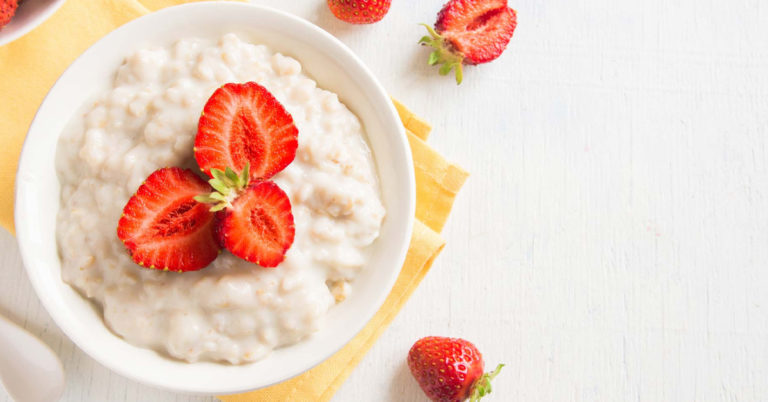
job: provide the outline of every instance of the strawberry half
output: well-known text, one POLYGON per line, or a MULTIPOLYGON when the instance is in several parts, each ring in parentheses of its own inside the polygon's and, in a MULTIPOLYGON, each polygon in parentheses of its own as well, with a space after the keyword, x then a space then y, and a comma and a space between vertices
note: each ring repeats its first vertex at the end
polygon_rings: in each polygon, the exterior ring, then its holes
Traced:
POLYGON ((216 204, 210 209, 216 212, 215 234, 219 244, 236 256, 264 267, 275 267, 283 261, 286 253, 294 241, 295 227, 289 197, 272 181, 257 181, 249 184, 249 168, 247 164, 239 175, 229 168, 224 172, 212 168, 213 179, 208 181, 217 191, 194 198, 200 202, 216 204))
POLYGON ((200 118, 194 146, 195 159, 202 170, 212 178, 211 169, 223 170, 228 166, 240 172, 248 162, 250 166, 250 176, 257 179, 267 179, 282 170, 294 160, 298 143, 298 131, 291 116, 273 95, 262 86, 254 82, 242 83, 244 84, 228 83, 216 90, 207 102, 200 118))
POLYGON ((233 254, 241 258, 264 267, 275 267, 282 262, 287 251, 293 243, 295 232, 294 222, 289 197, 272 181, 255 182, 250 186, 232 202, 232 207, 224 209, 217 213, 216 235, 220 244, 233 254))
POLYGON ((156 170, 150 175, 126 204, 118 224, 117 234, 128 250, 134 262, 147 268, 182 272, 202 269, 212 262, 218 255, 220 248, 214 236, 213 229, 215 214, 209 211, 209 206, 196 202, 194 197, 211 189, 203 180, 190 170, 173 167, 156 170))
POLYGON ((516 12, 507 6, 507 0, 452 0, 445 4, 439 13, 434 28, 424 25, 429 30, 429 35, 422 38, 419 43, 434 47, 429 59, 429 65, 441 64, 440 75, 446 75, 455 67, 457 83, 461 83, 463 76, 462 64, 480 64, 489 62, 496 59, 503 53, 512 37, 517 24, 516 12))

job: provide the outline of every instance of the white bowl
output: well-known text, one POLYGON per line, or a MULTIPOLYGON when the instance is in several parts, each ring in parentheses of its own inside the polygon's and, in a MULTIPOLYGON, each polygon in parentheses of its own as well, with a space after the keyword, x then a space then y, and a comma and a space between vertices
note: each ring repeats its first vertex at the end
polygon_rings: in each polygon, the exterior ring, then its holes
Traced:
POLYGON ((36 27, 52 15, 66 0, 24 0, 19 6, 14 16, 9 23, 0 30, 0 46, 10 42, 22 36, 36 27))
POLYGON ((26 137, 16 178, 15 224, 22 257, 31 281, 41 301, 60 328, 84 351, 103 365, 124 376, 156 387, 191 393, 233 393, 265 387, 302 373, 330 356, 355 336, 377 311, 390 291, 403 263, 410 239, 415 208, 415 183, 410 149, 400 120, 386 92, 359 59, 337 39, 307 21, 272 9, 241 3, 194 3, 163 10, 132 21, 111 33, 90 48, 73 63, 58 80, 41 105, 26 137), (312 337, 292 346, 279 349, 261 361, 239 366, 205 362, 187 363, 171 359, 152 351, 131 345, 107 329, 97 308, 60 279, 60 264, 54 232, 60 197, 54 162, 57 140, 64 127, 84 102, 110 85, 116 69, 131 51, 154 44, 168 44, 183 37, 218 37, 227 32, 235 32, 252 41, 266 44, 274 50, 297 58, 319 86, 335 92, 364 124, 381 180, 383 200, 388 212, 379 237, 374 245, 372 262, 357 277, 351 297, 329 311, 324 327, 312 337))

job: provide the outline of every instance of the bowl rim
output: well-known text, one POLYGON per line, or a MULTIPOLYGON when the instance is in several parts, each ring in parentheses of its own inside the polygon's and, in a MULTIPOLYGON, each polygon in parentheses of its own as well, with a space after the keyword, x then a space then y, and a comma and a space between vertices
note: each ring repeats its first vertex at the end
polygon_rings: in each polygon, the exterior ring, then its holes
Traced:
POLYGON ((53 15, 67 0, 52 0, 50 4, 44 8, 39 13, 29 20, 27 24, 21 26, 10 34, 4 35, 0 29, 0 46, 12 43, 14 41, 22 37, 40 25, 53 15))
MULTIPOLYGON (((38 108, 31 123, 24 141, 16 173, 14 222, 21 256, 25 269, 38 297, 48 313, 64 334, 89 356, 110 370, 129 379, 161 389, 196 394, 232 394, 264 388, 287 380, 303 373, 323 362, 347 345, 369 323, 391 292, 400 273, 409 248, 415 219, 416 191, 414 167, 411 150, 405 131, 390 97, 376 77, 357 55, 336 37, 314 24, 300 17, 271 7, 249 3, 208 1, 183 4, 162 9, 137 18, 115 29, 88 48, 67 67, 48 92, 38 108), (295 369, 278 379, 264 383, 242 384, 224 389, 201 384, 183 388, 166 384, 151 377, 138 375, 138 371, 115 363, 98 347, 90 345, 86 338, 64 318, 65 313, 72 310, 67 306, 58 306, 51 295, 45 292, 47 274, 41 269, 31 269, 29 264, 35 251, 29 243, 32 227, 25 223, 26 208, 22 207, 26 197, 32 197, 18 178, 27 165, 31 164, 28 149, 33 148, 38 136, 42 134, 38 128, 41 114, 51 95, 76 64, 87 55, 108 43, 117 35, 138 25, 161 21, 168 15, 182 13, 197 8, 218 10, 222 7, 241 8, 269 14, 276 18, 281 18, 322 37, 330 47, 336 47, 348 61, 353 62, 362 73, 360 77, 366 81, 366 91, 379 113, 397 121, 398 131, 390 134, 400 138, 396 145, 405 156, 405 168, 411 173, 407 178, 408 182, 406 231, 402 235, 397 254, 389 256, 397 268, 393 268, 381 294, 365 310, 365 319, 349 325, 353 329, 350 336, 328 350, 317 355, 308 366, 295 369)), ((118 335, 113 333, 121 341, 133 346, 118 335)), ((58 275, 53 281, 62 281, 59 270, 58 275)), ((169 359, 159 353, 158 358, 169 359)))

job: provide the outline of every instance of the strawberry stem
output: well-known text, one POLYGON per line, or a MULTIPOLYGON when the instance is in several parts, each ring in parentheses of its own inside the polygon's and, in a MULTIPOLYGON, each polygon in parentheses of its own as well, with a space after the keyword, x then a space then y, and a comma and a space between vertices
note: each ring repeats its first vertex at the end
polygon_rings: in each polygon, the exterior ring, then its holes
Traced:
POLYGON ((250 164, 246 163, 245 167, 240 174, 236 173, 232 168, 228 167, 224 171, 214 168, 210 170, 213 177, 208 182, 215 191, 206 194, 202 194, 194 197, 195 200, 201 203, 213 204, 209 211, 216 212, 228 207, 232 207, 231 201, 244 189, 248 186, 250 164))
POLYGON ((463 55, 459 52, 455 51, 449 42, 444 39, 433 27, 422 23, 421 25, 427 29, 429 34, 422 37, 419 41, 420 44, 432 47, 434 50, 429 54, 428 65, 442 64, 439 70, 439 75, 447 75, 452 69, 455 70, 455 77, 457 84, 461 84, 463 77, 463 55))
POLYGON ((493 372, 483 374, 475 383, 472 388, 470 395, 470 402, 475 402, 477 401, 486 395, 491 393, 492 389, 491 382, 499 373, 504 365, 505 364, 499 364, 493 372))

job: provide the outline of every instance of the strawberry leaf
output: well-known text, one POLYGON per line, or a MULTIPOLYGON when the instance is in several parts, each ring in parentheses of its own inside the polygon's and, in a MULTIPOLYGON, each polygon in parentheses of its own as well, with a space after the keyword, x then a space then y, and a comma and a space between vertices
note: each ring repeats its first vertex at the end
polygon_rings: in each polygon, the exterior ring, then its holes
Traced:
POLYGON ((228 179, 230 179, 232 183, 237 183, 239 178, 238 174, 235 173, 230 167, 226 167, 225 174, 228 179))
POLYGON ((209 195, 211 199, 219 201, 227 201, 227 198, 221 193, 217 192, 213 192, 209 195))
POLYGON ((210 180, 209 179, 209 183, 214 189, 222 194, 227 195, 231 192, 231 187, 227 186, 225 183, 218 179, 215 178, 210 180))
POLYGON ((218 201, 212 198, 211 198, 209 194, 203 194, 193 197, 195 201, 202 203, 214 203, 218 201))
POLYGON ((432 27, 426 24, 421 24, 427 29, 429 34, 422 37, 419 41, 420 44, 434 48, 430 53, 428 60, 428 65, 441 65, 438 71, 440 75, 447 75, 452 69, 455 70, 457 84, 461 83, 463 79, 463 71, 462 64, 464 59, 463 55, 459 52, 448 42, 432 27))
POLYGON ((456 67, 455 73, 455 77, 457 85, 461 84, 461 83, 463 79, 463 65, 462 63, 458 63, 456 67))
POLYGON ((216 179, 223 183, 230 184, 228 183, 227 182, 227 178, 224 172, 218 169, 213 168, 215 169, 211 169, 211 173, 214 179, 216 179))
POLYGON ((438 62, 439 58, 439 52, 436 50, 435 50, 430 53, 430 54, 428 62, 429 65, 433 65, 438 62))
POLYGON ((202 194, 194 197, 195 200, 201 203, 213 204, 209 211, 215 212, 232 206, 231 201, 239 195, 248 185, 250 174, 250 164, 246 162, 246 165, 240 174, 237 173, 229 167, 222 171, 218 169, 211 169, 212 178, 208 182, 215 191, 207 194, 202 194))
POLYGON ((493 372, 483 374, 474 384, 471 391, 470 402, 475 402, 477 401, 486 395, 491 393, 492 389, 491 385, 491 381, 498 375, 504 365, 505 364, 499 364, 493 372))
POLYGON ((433 39, 436 39, 441 37, 434 29, 433 27, 424 23, 419 24, 423 26, 428 30, 428 31, 430 35, 433 39))
POLYGON ((439 72, 440 75, 446 75, 450 72, 453 67, 453 64, 447 63, 445 63, 440 67, 439 72))
POLYGON ((227 206, 227 204, 221 203, 210 208, 210 212, 217 212, 222 210, 226 208, 227 206))
POLYGON ((240 176, 240 184, 241 184, 243 188, 247 186, 249 181, 250 169, 250 163, 246 163, 246 164, 240 176))

